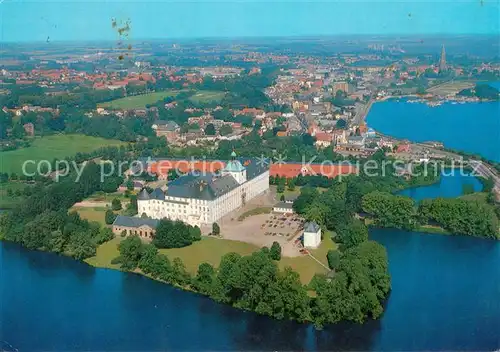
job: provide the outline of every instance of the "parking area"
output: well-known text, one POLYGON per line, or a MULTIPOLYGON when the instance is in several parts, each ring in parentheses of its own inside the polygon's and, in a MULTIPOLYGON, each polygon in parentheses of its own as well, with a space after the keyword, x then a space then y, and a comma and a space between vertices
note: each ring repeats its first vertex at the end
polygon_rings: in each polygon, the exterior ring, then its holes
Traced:
POLYGON ((226 239, 242 241, 256 245, 260 247, 266 246, 270 247, 274 241, 280 243, 282 250, 284 256, 292 257, 300 255, 300 250, 297 239, 302 235, 304 220, 295 214, 284 214, 271 212, 267 214, 261 214, 249 216, 239 221, 236 216, 221 223, 221 236, 226 239))

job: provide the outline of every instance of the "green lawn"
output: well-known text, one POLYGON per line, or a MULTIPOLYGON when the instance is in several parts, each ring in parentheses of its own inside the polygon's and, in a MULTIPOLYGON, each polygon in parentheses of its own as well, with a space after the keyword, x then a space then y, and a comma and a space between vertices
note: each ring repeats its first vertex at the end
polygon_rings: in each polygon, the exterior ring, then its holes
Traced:
POLYGON ((97 267, 117 269, 121 267, 116 264, 111 264, 111 260, 119 256, 118 245, 122 239, 120 236, 102 244, 97 248, 96 252, 96 256, 87 259, 84 261, 93 266, 97 267))
MULTIPOLYGON (((248 255, 260 249, 256 246, 244 242, 221 239, 210 237, 202 237, 201 241, 196 242, 189 246, 183 248, 165 249, 160 249, 159 252, 166 255, 172 260, 177 257, 181 259, 190 273, 195 275, 200 264, 204 262, 209 263, 215 267, 219 266, 221 257, 226 254, 231 252, 235 252, 241 255, 248 255)), ((278 265, 281 270, 288 266, 295 270, 300 274, 301 280, 304 284, 308 284, 315 273, 328 273, 326 269, 309 256, 304 255, 295 258, 284 257, 279 261, 278 265)), ((111 260, 119 256, 117 246, 122 239, 120 236, 98 247, 96 256, 86 260, 86 262, 93 266, 109 268, 118 268, 118 266, 111 264, 111 260)), ((329 249, 336 249, 337 245, 330 239, 330 233, 327 233, 319 248, 310 252, 324 264, 327 265, 326 254, 329 249)))
POLYGON ((77 211, 81 218, 90 221, 94 221, 99 222, 102 226, 106 225, 105 222, 105 216, 106 208, 94 207, 96 208, 84 207, 73 207, 69 210, 72 211, 77 211))
POLYGON ((24 198, 24 196, 16 196, 14 193, 11 197, 7 193, 8 188, 13 191, 19 190, 23 191, 28 185, 21 182, 15 182, 11 181, 9 182, 0 184, 0 209, 9 209, 20 203, 24 198))
MULTIPOLYGON (((170 90, 166 91, 154 92, 134 96, 126 97, 103 103, 98 104, 99 107, 113 109, 136 109, 145 108, 146 105, 156 103, 156 102, 165 98, 177 95, 186 90, 170 90)), ((189 98, 195 103, 204 103, 214 101, 219 101, 224 97, 225 93, 220 91, 203 91, 199 91, 189 98)))
POLYGON ((194 103, 204 103, 214 101, 219 101, 223 99, 225 95, 225 92, 219 91, 200 91, 190 97, 190 100, 194 103))
POLYGON ((488 193, 484 192, 477 192, 473 193, 465 195, 458 197, 464 200, 474 201, 478 201, 482 203, 487 203, 487 201, 488 193))
MULTIPOLYGON (((105 146, 117 146, 125 143, 120 141, 82 135, 64 135, 53 135, 34 139, 31 146, 27 148, 23 148, 11 151, 0 152, 0 172, 5 172, 9 173, 14 172, 22 174, 22 166, 25 161, 30 160, 37 162, 41 160, 47 160, 51 163, 54 158, 62 159, 66 157, 75 155, 78 152, 89 152, 105 146)), ((27 165, 27 171, 34 171, 33 165, 27 165)))
POLYGON ((171 249, 161 249, 160 253, 167 255, 172 261, 175 257, 179 257, 184 263, 187 270, 194 275, 197 271, 199 264, 206 262, 218 267, 220 262, 220 258, 225 254, 232 252, 238 253, 242 255, 248 255, 260 248, 244 242, 221 239, 209 237, 202 237, 202 240, 194 243, 188 247, 171 249))
POLYGON ((145 108, 145 106, 149 104, 153 104, 160 100, 162 100, 167 97, 175 96, 181 92, 180 90, 168 90, 170 91, 153 92, 145 94, 138 95, 126 97, 99 104, 98 105, 99 107, 113 109, 136 109, 145 108))
MULTIPOLYGON (((282 257, 279 263, 279 267, 283 270, 287 266, 292 268, 294 271, 299 272, 302 283, 306 285, 310 282, 313 276, 317 273, 325 274, 329 271, 317 262, 307 254, 299 257, 282 257)), ((331 233, 326 233, 318 249, 310 250, 311 254, 326 266, 328 266, 327 258, 326 257, 328 250, 333 249, 337 249, 338 245, 331 240, 331 233)))

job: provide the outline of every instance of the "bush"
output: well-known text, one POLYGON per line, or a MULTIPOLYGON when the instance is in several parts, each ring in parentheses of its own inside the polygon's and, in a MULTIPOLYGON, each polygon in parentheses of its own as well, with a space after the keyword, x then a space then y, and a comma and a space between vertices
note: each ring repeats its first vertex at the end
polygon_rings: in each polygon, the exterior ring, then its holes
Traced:
POLYGON ((340 263, 340 255, 339 251, 335 250, 329 250, 327 254, 327 259, 329 268, 333 270, 337 269, 340 263))
POLYGON ((120 200, 116 198, 112 200, 112 204, 111 206, 112 210, 117 211, 122 209, 122 205, 120 200))
POLYGON ((105 223, 108 225, 112 225, 115 220, 117 216, 118 215, 115 215, 113 211, 108 209, 105 214, 105 223))
POLYGON ((279 243, 275 241, 274 241, 270 249, 270 257, 271 259, 279 261, 281 258, 281 247, 279 243))
POLYGON ((117 257, 112 259, 110 263, 114 265, 118 265, 122 264, 123 260, 121 256, 119 256, 117 257))

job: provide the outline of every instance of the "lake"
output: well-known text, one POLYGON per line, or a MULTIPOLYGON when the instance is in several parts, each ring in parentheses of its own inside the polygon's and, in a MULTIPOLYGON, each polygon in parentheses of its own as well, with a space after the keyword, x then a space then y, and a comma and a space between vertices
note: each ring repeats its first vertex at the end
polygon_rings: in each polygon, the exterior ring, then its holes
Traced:
POLYGON ((463 185, 471 185, 475 192, 480 192, 482 189, 482 183, 475 177, 470 175, 462 174, 460 169, 444 169, 439 183, 426 186, 409 188, 399 192, 397 194, 410 197, 418 202, 424 199, 441 197, 446 198, 454 198, 463 195, 463 185))
MULTIPOLYGON (((11 243, 0 243, 0 347, 9 351, 108 350, 112 351, 153 350, 382 350, 390 351, 411 350, 478 350, 491 351, 500 348, 500 242, 460 236, 444 236, 385 230, 371 230, 370 237, 387 247, 393 289, 382 319, 361 325, 342 324, 319 331, 308 325, 278 321, 218 304, 205 297, 182 291, 138 275, 105 269, 98 269, 56 254, 30 251, 11 243)), ((466 176, 449 181, 444 178, 441 182, 444 191, 454 185, 454 192, 461 192, 462 184, 472 181, 466 176)), ((418 199, 429 197, 428 187, 413 189, 413 195, 418 199)), ((432 197, 452 195, 449 190, 440 195, 432 191, 432 197)))
POLYGON ((378 132, 398 138, 408 139, 416 142, 437 141, 443 142, 445 147, 479 154, 491 160, 500 161, 500 102, 483 102, 460 104, 454 104, 448 102, 436 107, 430 107, 423 103, 408 103, 406 99, 392 100, 375 103, 372 107, 367 117, 367 124, 378 132))

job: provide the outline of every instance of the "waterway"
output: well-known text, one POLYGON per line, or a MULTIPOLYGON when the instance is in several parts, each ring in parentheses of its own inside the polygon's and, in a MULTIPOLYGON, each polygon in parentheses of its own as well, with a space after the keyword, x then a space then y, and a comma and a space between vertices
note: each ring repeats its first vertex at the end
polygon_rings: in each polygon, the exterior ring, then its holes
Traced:
POLYGON ((398 192, 398 194, 413 198, 417 202, 418 202, 424 199, 433 199, 438 197, 447 198, 455 198, 463 195, 463 189, 465 185, 471 186, 474 192, 480 192, 483 187, 481 182, 475 177, 465 173, 463 170, 457 169, 444 169, 441 177, 440 182, 431 185, 406 189, 402 191, 398 192))
POLYGON ((447 102, 433 108, 423 103, 408 103, 406 99, 391 99, 386 101, 374 103, 366 119, 368 125, 380 133, 417 142, 438 141, 444 143, 445 147, 472 153, 477 153, 491 160, 500 161, 500 102, 478 102, 462 104, 455 104, 447 102))
MULTIPOLYGON (((15 244, 0 242, 0 348, 19 351, 106 350, 112 351, 163 350, 382 350, 390 351, 410 350, 471 350, 492 351, 500 348, 500 242, 460 236, 443 236, 393 230, 372 230, 370 236, 387 247, 393 289, 382 319, 362 325, 344 324, 319 331, 308 325, 278 321, 218 304, 204 297, 170 287, 138 275, 105 269, 97 269, 71 259, 53 254, 27 250, 15 244)), ((428 188, 422 187, 414 190, 413 196, 417 199, 429 197, 428 188)), ((470 182, 469 178, 459 178, 451 182, 457 189, 452 193, 461 192, 463 182, 470 182)), ((450 196, 448 181, 442 180, 443 194, 432 193, 431 197, 450 196)))

